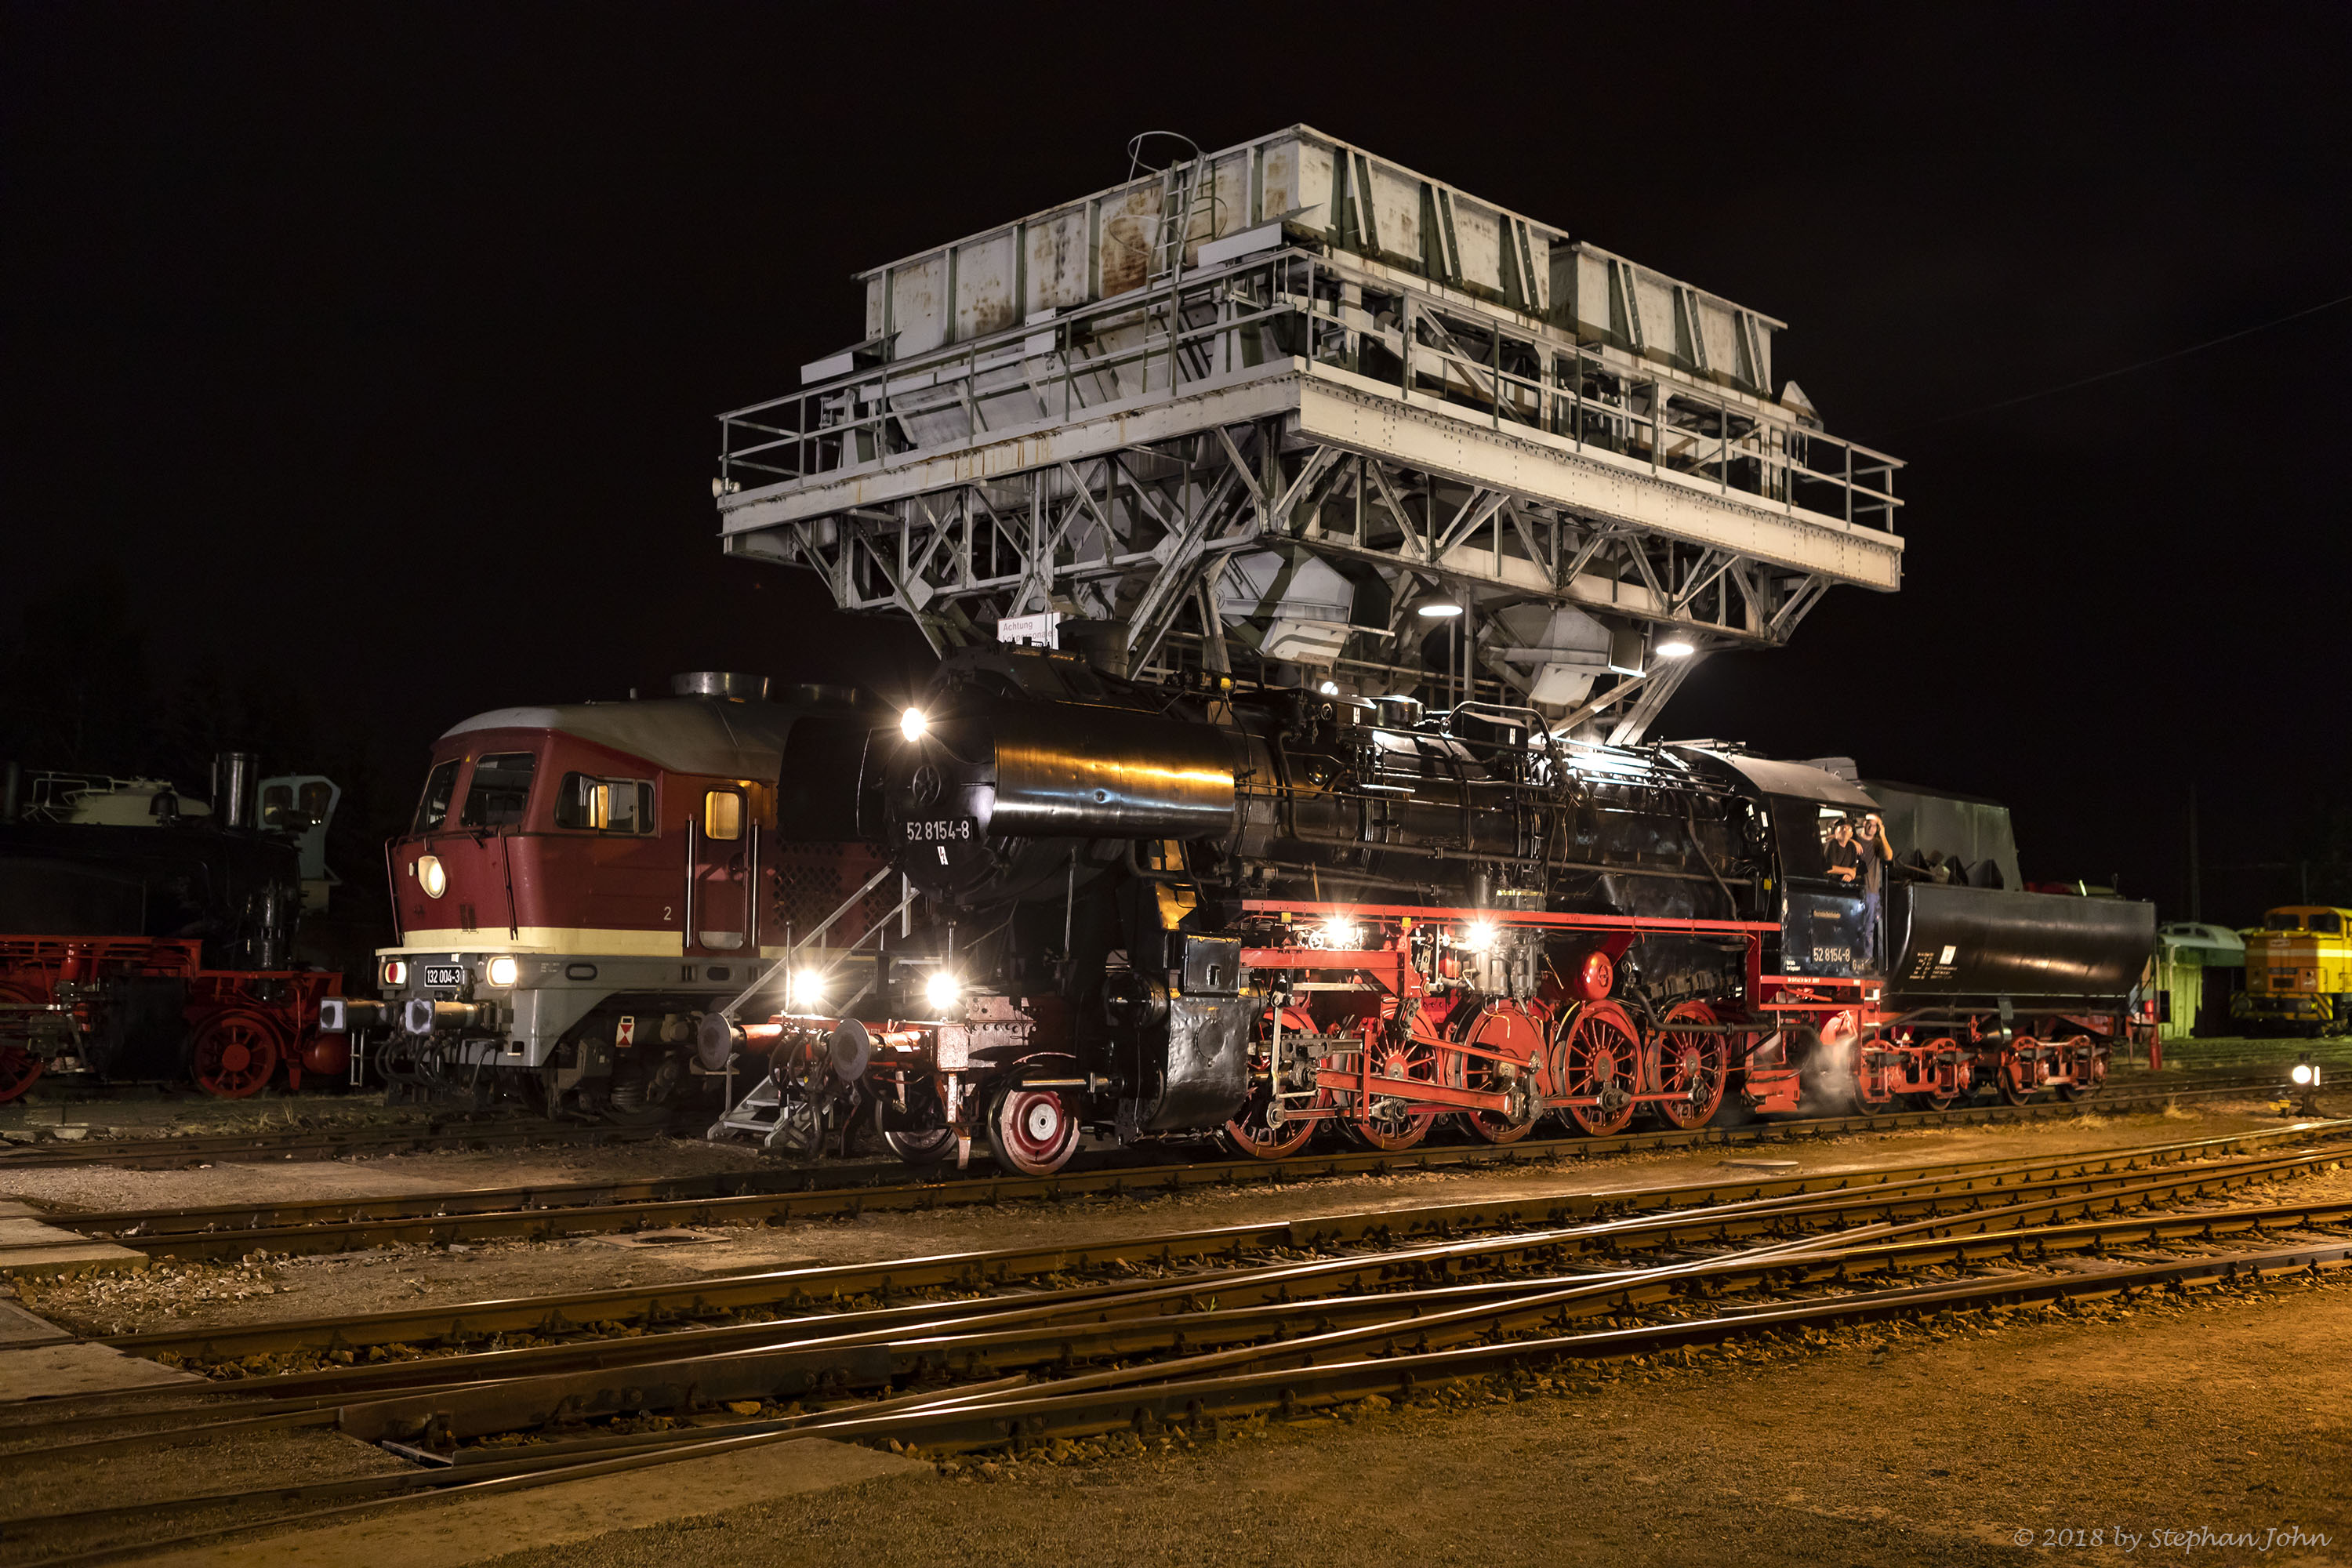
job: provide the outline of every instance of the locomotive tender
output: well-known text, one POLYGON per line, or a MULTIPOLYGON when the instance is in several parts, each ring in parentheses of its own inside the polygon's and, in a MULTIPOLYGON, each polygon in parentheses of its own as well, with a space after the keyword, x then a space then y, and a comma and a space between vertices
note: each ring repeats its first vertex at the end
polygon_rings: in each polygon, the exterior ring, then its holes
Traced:
MULTIPOLYGON (((1429 715, 1416 703, 1196 675, 1188 686, 1134 682, 1065 652, 999 645, 950 655, 923 704, 870 740, 858 787, 862 828, 926 902, 920 926, 884 931, 873 980, 883 1024, 791 1010, 730 1038, 777 1061, 772 1090, 806 1130, 869 1111, 909 1160, 967 1156, 975 1133, 1014 1172, 1056 1170, 1089 1127, 1129 1140, 1220 1131, 1237 1149, 1272 1157, 1298 1149, 1327 1122, 1373 1149, 1408 1149, 1444 1116, 1498 1143, 1517 1139, 1551 1113, 1595 1134, 1619 1131, 1645 1110, 1679 1127, 1705 1124, 1729 1099, 1759 1113, 1913 1100, 1935 1108, 1989 1089, 2012 1100, 2097 1089, 2151 945, 2153 907, 1915 879, 1843 847, 1877 805, 1860 787, 1823 769, 1700 745, 1614 748, 1547 733, 1535 712, 1475 702, 1429 715)), ((819 995, 836 949, 810 948, 794 958, 819 995)))

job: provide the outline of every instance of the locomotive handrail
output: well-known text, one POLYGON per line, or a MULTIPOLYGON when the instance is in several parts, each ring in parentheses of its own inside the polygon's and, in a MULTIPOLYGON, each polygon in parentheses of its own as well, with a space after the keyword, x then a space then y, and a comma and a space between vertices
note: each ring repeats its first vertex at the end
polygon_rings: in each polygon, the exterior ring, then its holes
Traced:
MULTIPOLYGON (((740 1009, 780 973, 789 975, 794 960, 893 872, 893 868, 887 864, 801 940, 787 946, 784 955, 718 1011, 731 1022, 740 1009)), ((853 951, 866 939, 862 936, 845 951, 853 951)))
POLYGON ((1724 932, 1756 933, 1779 931, 1780 926, 1773 921, 1722 921, 1665 917, 1557 913, 1505 910, 1305 901, 1286 900, 1249 899, 1241 901, 1244 911, 1255 914, 1346 915, 1374 918, 1410 918, 1417 920, 1477 919, 1501 925, 1538 925, 1571 929, 1600 929, 1632 931, 1724 932))

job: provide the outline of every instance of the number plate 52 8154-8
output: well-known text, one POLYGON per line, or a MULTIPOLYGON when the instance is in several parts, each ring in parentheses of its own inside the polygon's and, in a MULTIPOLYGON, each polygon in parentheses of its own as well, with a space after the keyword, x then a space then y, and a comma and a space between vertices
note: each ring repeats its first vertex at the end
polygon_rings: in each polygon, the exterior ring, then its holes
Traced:
POLYGON ((909 844, 942 844, 970 842, 976 837, 976 820, 971 817, 910 820, 902 824, 903 840, 909 844))

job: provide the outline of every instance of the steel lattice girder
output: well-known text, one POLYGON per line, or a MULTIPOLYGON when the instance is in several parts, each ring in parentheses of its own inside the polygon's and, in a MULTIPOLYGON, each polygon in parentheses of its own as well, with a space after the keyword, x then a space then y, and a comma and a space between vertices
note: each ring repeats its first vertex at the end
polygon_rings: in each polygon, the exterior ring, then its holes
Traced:
MULTIPOLYGON (((1830 585, 1899 586, 1903 540, 1853 518, 1866 510, 1891 523, 1893 460, 1826 437, 1777 405, 1696 384, 1615 349, 1545 342, 1488 312, 1401 286, 1358 263, 1286 253, 1167 284, 1043 333, 1003 334, 728 416, 719 501, 727 550, 816 569, 844 609, 908 613, 937 648, 990 636, 993 620, 1047 608, 1129 621, 1131 648, 1147 662, 1189 613, 1211 668, 1228 668, 1213 593, 1234 555, 1269 550, 1321 556, 1359 584, 1378 583, 1385 613, 1349 617, 1349 662, 1395 669, 1417 661, 1392 652, 1415 599, 1441 594, 1465 605, 1491 646, 1501 632, 1491 613, 1516 605, 1549 604, 1675 631, 1700 651, 1780 644, 1830 585), (1801 486, 1843 494, 1843 518, 1796 504, 1801 486), (1384 345, 1404 367, 1397 381, 1362 374, 1384 345), (1817 448, 1844 455, 1843 476, 1820 467, 1817 448), (747 492, 732 473, 783 475, 747 492), (1387 303, 1377 320, 1358 300, 1387 303)), ((1572 719, 1633 700, 1617 731, 1639 733, 1696 658, 1622 681, 1572 719)))

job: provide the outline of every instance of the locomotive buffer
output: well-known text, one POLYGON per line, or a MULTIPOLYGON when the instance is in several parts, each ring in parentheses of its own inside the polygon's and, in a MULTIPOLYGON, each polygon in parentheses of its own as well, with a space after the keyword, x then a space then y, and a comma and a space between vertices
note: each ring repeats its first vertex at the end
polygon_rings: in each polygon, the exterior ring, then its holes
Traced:
POLYGON ((1901 582, 1893 458, 1830 435, 1793 382, 1774 388, 1771 354, 1781 323, 1303 126, 1295 126, 1221 152, 1187 156, 1095 195, 863 274, 864 338, 803 370, 803 390, 725 414, 716 496, 728 552, 816 570, 843 609, 908 615, 939 651, 987 640, 1087 641, 1141 674, 1252 675, 1350 690, 1534 706, 1559 731, 1638 742, 1690 668, 1716 650, 1780 645, 1832 585, 1894 591, 1901 582))

